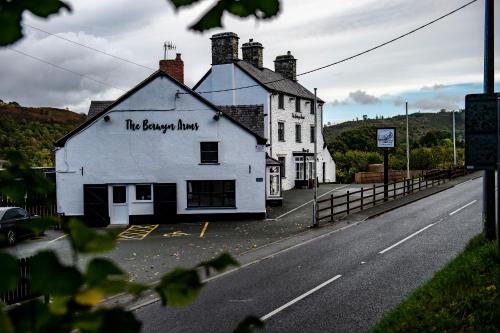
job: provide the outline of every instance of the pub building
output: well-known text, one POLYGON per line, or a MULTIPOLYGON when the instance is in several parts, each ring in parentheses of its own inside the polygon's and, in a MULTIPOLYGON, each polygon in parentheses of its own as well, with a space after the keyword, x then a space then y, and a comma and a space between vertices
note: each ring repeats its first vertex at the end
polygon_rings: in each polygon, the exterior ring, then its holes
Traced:
POLYGON ((266 200, 271 192, 275 197, 281 197, 281 189, 275 185, 269 189, 269 178, 280 174, 280 164, 266 155, 266 140, 264 136, 264 117, 262 105, 237 105, 218 107, 183 84, 183 61, 178 53, 176 59, 160 60, 160 69, 113 102, 93 102, 87 120, 82 124, 56 142, 57 210, 64 218, 75 217, 83 218, 89 225, 164 223, 181 221, 244 218, 266 218, 266 200), (266 162, 271 172, 266 176, 266 162))

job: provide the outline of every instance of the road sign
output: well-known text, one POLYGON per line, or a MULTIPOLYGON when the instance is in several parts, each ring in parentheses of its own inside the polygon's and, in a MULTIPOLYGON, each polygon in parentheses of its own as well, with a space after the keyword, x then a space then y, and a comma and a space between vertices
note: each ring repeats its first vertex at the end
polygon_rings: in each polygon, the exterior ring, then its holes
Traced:
POLYGON ((384 128, 377 128, 377 147, 380 148, 393 148, 395 147, 396 135, 396 128, 392 127, 386 127, 384 128))
POLYGON ((497 122, 498 102, 498 98, 500 98, 500 92, 493 94, 472 94, 466 95, 465 102, 465 165, 468 169, 487 170, 495 170, 497 162, 497 146, 498 142, 497 138, 498 134, 497 122))

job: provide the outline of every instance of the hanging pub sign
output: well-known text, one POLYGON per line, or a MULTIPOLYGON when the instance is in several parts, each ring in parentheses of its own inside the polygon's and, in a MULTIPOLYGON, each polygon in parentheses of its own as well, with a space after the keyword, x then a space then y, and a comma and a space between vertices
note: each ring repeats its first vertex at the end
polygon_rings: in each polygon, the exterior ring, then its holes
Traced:
POLYGON ((159 123, 151 122, 147 119, 145 119, 141 122, 136 123, 133 119, 125 119, 126 126, 126 130, 135 131, 141 130, 144 131, 161 131, 164 135, 168 131, 198 131, 199 127, 198 123, 185 123, 180 119, 175 123, 159 123))
POLYGON ((396 128, 394 127, 386 127, 382 128, 377 128, 377 133, 376 131, 377 139, 377 147, 380 148, 393 148, 395 147, 396 137, 396 128))
POLYGON ((465 102, 465 165, 467 169, 488 170, 492 170, 496 168, 497 158, 497 138, 498 134, 497 121, 497 113, 498 113, 500 93, 493 94, 472 94, 466 95, 465 102))

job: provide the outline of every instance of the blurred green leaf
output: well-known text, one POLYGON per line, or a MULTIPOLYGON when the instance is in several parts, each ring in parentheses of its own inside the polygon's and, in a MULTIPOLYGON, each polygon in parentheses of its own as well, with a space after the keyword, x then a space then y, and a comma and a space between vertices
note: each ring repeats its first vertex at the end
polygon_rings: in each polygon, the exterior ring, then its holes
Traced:
POLYGON ((8 45, 13 43, 23 37, 21 28, 23 13, 28 11, 37 16, 42 17, 48 17, 49 15, 58 13, 63 8, 69 11, 72 11, 68 4, 59 0, 13 0, 9 1, 5 0, 0 0, 0 45, 8 45))
POLYGON ((20 228, 26 229, 33 232, 36 236, 40 235, 48 229, 52 227, 58 223, 57 219, 54 217, 42 217, 38 218, 34 218, 20 224, 19 225, 20 228))
POLYGON ((68 303, 72 297, 68 296, 53 296, 55 297, 51 297, 51 300, 49 304, 49 308, 50 312, 56 315, 63 315, 67 313, 68 309, 68 303))
POLYGON ((35 299, 21 303, 20 305, 10 308, 7 313, 14 327, 15 332, 57 332, 62 332, 64 331, 59 322, 51 314, 48 308, 48 305, 44 303, 39 299, 35 299))
POLYGON ((196 270, 192 269, 190 270, 182 268, 178 268, 163 276, 159 285, 155 289, 158 293, 161 299, 163 305, 178 306, 184 306, 190 304, 196 297, 200 291, 203 285, 196 270))
POLYGON ((19 277, 19 270, 16 258, 4 252, 0 252, 0 265, 1 269, 0 278, 0 293, 15 289, 18 283, 19 277))
POLYGON ((258 317, 254 316, 247 316, 243 321, 239 323, 237 327, 234 331, 234 333, 251 333, 253 332, 253 328, 262 328, 264 327, 264 323, 258 317))
POLYGON ((68 224, 69 228, 70 237, 72 245, 77 252, 84 253, 97 253, 111 251, 115 247, 116 241, 116 236, 114 232, 110 230, 95 230, 88 227, 82 222, 76 219, 71 219, 68 224))
POLYGON ((75 294, 83 283, 83 278, 80 272, 75 268, 71 266, 65 266, 61 264, 55 254, 50 251, 43 251, 36 254, 31 260, 31 285, 34 290, 43 294, 56 295, 62 296, 75 294))
POLYGON ((239 266, 239 264, 231 255, 227 253, 224 253, 211 260, 200 263, 198 266, 204 268, 207 275, 211 274, 210 273, 210 268, 215 270, 217 272, 222 272, 231 266, 239 266))
POLYGON ((177 8, 185 6, 191 5, 200 1, 201 0, 170 0, 171 3, 177 8))
POLYGON ((89 263, 85 275, 86 282, 90 285, 99 285, 99 283, 106 280, 110 278, 118 278, 123 279, 127 277, 126 273, 122 270, 114 263, 111 260, 102 258, 93 258, 89 263))
POLYGON ((133 313, 121 308, 112 308, 108 309, 100 309, 96 311, 85 313, 74 321, 74 328, 82 331, 83 332, 106 333, 112 332, 129 333, 135 333, 140 332, 141 324, 135 317, 133 313))
POLYGON ((9 317, 7 315, 4 310, 4 308, 0 303, 0 332, 5 333, 14 333, 14 328, 9 317))
POLYGON ((81 291, 76 295, 75 296, 75 301, 79 304, 89 306, 97 306, 105 296, 105 292, 100 288, 96 288, 92 287, 91 288, 87 288, 81 291))

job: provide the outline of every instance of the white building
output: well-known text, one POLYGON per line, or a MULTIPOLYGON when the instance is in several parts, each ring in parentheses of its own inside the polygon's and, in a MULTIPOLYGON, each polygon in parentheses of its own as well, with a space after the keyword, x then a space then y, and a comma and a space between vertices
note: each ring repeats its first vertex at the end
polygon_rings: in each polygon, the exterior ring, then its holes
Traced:
MULTIPOLYGON (((314 94, 298 83, 296 73, 296 59, 289 53, 276 57, 274 71, 263 67, 263 45, 252 40, 242 45, 242 61, 238 57, 238 35, 229 32, 212 35, 212 67, 196 85, 193 89, 216 105, 262 105, 264 110, 264 135, 268 140, 267 152, 271 158, 278 160, 282 164, 281 177, 281 189, 287 190, 297 186, 304 186, 315 178, 313 164, 314 140, 318 140, 318 179, 320 183, 335 181, 335 164, 324 142, 322 131, 318 132, 316 128, 322 128, 322 116, 323 100, 317 99, 318 122, 314 122, 314 94)), ((270 188, 278 188, 280 184, 275 185, 271 183, 279 181, 280 177, 270 177, 270 188)))
POLYGON ((92 113, 86 122, 56 142, 57 205, 59 213, 69 216, 83 217, 90 225, 103 226, 109 224, 149 223, 154 222, 251 217, 264 219, 266 208, 266 160, 263 110, 261 106, 236 106, 220 108, 199 95, 183 84, 183 65, 179 55, 175 60, 162 60, 159 65, 163 70, 158 71, 113 102, 94 103, 92 113))

